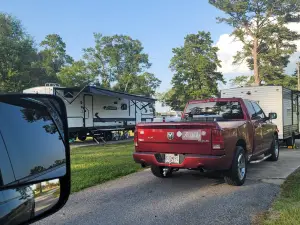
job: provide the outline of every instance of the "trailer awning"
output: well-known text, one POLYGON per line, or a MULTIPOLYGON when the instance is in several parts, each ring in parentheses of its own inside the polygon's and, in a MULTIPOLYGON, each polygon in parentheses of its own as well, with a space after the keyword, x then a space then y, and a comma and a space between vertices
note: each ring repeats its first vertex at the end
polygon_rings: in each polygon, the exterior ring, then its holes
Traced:
POLYGON ((156 100, 152 98, 148 97, 141 96, 129 94, 127 93, 119 92, 105 89, 93 86, 86 86, 85 88, 81 89, 76 87, 74 88, 66 88, 60 87, 55 89, 57 89, 69 91, 77 91, 86 93, 90 93, 100 95, 102 95, 114 97, 121 98, 143 102, 154 103, 156 100))

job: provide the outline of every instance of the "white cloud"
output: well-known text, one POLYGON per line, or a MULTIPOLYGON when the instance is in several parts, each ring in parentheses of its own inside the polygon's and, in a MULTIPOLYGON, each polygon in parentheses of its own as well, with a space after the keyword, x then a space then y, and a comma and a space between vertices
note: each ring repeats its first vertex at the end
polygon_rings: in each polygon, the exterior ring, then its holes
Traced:
MULTIPOLYGON (((297 46, 297 52, 290 56, 290 62, 286 69, 286 72, 290 74, 294 72, 296 68, 296 62, 300 61, 299 56, 300 58, 300 40, 298 40, 294 42, 297 46)), ((300 35, 300 23, 291 23, 286 26, 293 31, 295 31, 299 33, 300 35)))
POLYGON ((234 73, 235 74, 240 74, 238 73, 245 74, 249 74, 250 72, 245 62, 241 64, 236 66, 232 65, 233 61, 233 57, 235 56, 237 52, 241 50, 243 46, 242 42, 235 40, 234 41, 234 37, 229 35, 230 34, 224 34, 220 36, 220 37, 216 44, 216 45, 219 49, 218 54, 219 59, 223 62, 221 62, 222 67, 218 69, 221 72, 226 76, 226 75, 234 73))
MULTIPOLYGON (((238 51, 242 49, 243 44, 239 41, 233 39, 235 38, 229 35, 231 34, 224 34, 220 36, 218 41, 217 41, 216 45, 219 49, 218 56, 221 61, 222 68, 219 68, 219 71, 223 73, 226 80, 232 79, 233 78, 239 75, 248 75, 252 74, 252 71, 250 71, 245 62, 240 65, 236 66, 232 65, 233 60, 233 56, 235 56, 238 51)), ((293 73, 296 67, 296 62, 299 61, 300 51, 300 40, 294 42, 297 44, 297 52, 293 54, 290 58, 290 63, 286 69, 286 72, 290 74, 293 73)), ((287 25, 291 30, 296 31, 300 34, 300 24, 298 23, 292 23, 287 25)))

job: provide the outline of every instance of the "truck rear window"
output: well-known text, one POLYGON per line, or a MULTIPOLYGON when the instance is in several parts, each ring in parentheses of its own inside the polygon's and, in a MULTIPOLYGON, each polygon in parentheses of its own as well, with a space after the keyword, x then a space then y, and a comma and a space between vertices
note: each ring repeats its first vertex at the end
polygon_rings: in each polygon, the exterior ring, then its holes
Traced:
POLYGON ((238 101, 223 101, 221 102, 209 102, 197 103, 189 104, 186 109, 185 112, 185 117, 188 118, 195 120, 210 121, 234 120, 236 120, 243 119, 244 117, 241 105, 238 101))

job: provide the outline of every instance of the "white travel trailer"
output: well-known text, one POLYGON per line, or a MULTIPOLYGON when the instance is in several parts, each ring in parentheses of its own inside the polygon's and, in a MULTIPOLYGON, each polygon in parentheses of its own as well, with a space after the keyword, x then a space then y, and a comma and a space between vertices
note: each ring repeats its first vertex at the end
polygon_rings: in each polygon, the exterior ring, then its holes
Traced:
POLYGON ((228 89, 221 91, 221 97, 224 98, 233 98, 233 97, 246 99, 256 101, 261 107, 267 116, 270 112, 274 112, 278 114, 278 118, 272 121, 277 125, 279 131, 278 135, 280 140, 285 140, 288 146, 294 146, 295 139, 299 134, 300 127, 299 118, 299 92, 288 89, 281 86, 253 86, 249 87, 244 87, 228 89))
POLYGON ((152 122, 154 117, 153 102, 154 104, 156 99, 103 89, 95 86, 87 86, 83 88, 73 87, 75 88, 69 88, 61 87, 57 84, 46 84, 45 86, 35 87, 24 90, 23 93, 49 94, 58 96, 63 99, 66 105, 70 138, 78 137, 80 140, 84 141, 88 135, 89 136, 96 137, 96 139, 106 140, 112 140, 112 131, 124 131, 134 130, 137 123, 142 122, 152 122))

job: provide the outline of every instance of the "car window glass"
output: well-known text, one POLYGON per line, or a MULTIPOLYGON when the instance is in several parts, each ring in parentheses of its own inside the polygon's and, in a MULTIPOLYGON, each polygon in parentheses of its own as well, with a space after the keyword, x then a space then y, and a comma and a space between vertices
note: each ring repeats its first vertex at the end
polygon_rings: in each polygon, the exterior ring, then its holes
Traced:
POLYGON ((6 189, 8 190, 4 190, 2 191, 4 200, 5 201, 13 200, 14 199, 19 198, 21 197, 21 193, 20 193, 19 189, 6 189))
POLYGON ((253 102, 251 102, 255 111, 256 115, 257 118, 261 118, 261 119, 265 118, 265 115, 263 111, 257 103, 253 102))
POLYGON ((244 102, 251 118, 253 116, 255 115, 255 111, 252 105, 248 100, 244 100, 244 102))
POLYGON ((14 181, 15 181, 15 179, 8 155, 2 138, 1 131, 0 134, 0 186, 6 185, 14 181))
POLYGON ((201 102, 191 103, 186 107, 185 111, 185 115, 189 115, 187 116, 190 117, 194 120, 208 121, 213 120, 211 121, 220 120, 234 120, 243 119, 244 117, 243 111, 240 102, 236 101, 220 101, 216 102, 201 102))
POLYGON ((9 155, 13 168, 14 173, 16 180, 33 178, 36 175, 45 171, 51 171, 59 165, 63 165, 65 158, 65 147, 62 141, 57 141, 62 139, 55 124, 50 115, 45 108, 36 108, 28 103, 29 106, 25 108, 20 106, 3 103, 0 103, 0 110, 1 114, 0 121, 1 126, 0 128, 5 144, 9 151, 9 155), (23 146, 26 146, 26 151, 22 151, 23 146), (36 162, 40 162, 37 166, 36 162))

